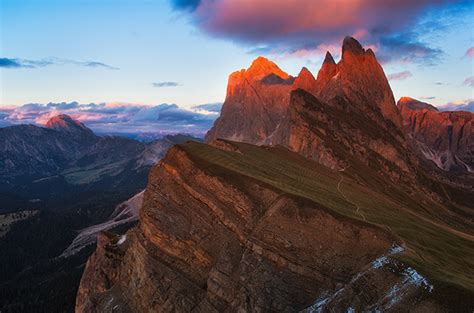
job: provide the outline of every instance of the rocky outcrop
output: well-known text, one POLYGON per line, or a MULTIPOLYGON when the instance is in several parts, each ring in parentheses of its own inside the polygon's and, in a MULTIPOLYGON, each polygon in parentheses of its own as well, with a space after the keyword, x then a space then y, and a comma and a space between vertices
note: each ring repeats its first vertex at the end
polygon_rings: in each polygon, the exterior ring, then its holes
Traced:
POLYGON ((411 98, 405 97, 398 100, 398 107, 403 118, 404 126, 407 133, 413 141, 413 146, 427 159, 431 161, 438 167, 446 171, 462 171, 470 173, 474 172, 474 124, 473 113, 465 111, 440 112, 432 105, 418 101, 411 98))
POLYGON ((397 107, 402 115, 402 119, 404 116, 405 110, 417 111, 418 110, 424 110, 436 112, 440 111, 434 106, 430 104, 408 97, 401 97, 397 103, 397 107))
MULTIPOLYGON (((84 312, 100 311, 105 309, 92 303, 106 303, 111 299, 120 298, 132 312, 171 312, 272 311, 287 312, 305 308, 325 290, 332 290, 336 281, 348 280, 378 256, 389 249, 394 239, 378 228, 363 226, 332 214, 315 203, 285 194, 260 182, 229 172, 217 172, 190 156, 186 150, 176 146, 161 163, 152 170, 140 216, 140 227, 127 235, 128 248, 119 270, 118 279, 104 279, 115 282, 105 291, 102 282, 92 293, 88 280, 98 268, 107 269, 110 261, 95 261, 102 252, 101 246, 88 263, 83 279, 85 288, 81 285, 77 308, 85 308, 84 312), (238 180, 239 184, 230 183, 228 175, 238 180), (91 292, 95 301, 84 300, 91 292)), ((114 271, 109 275, 115 277, 114 271)))
MULTIPOLYGON (((411 267, 397 259, 407 241, 408 250, 415 249, 429 260, 440 254, 426 255, 417 244, 423 241, 428 252, 445 245, 446 238, 456 238, 439 229, 440 238, 432 238, 432 224, 400 209, 392 203, 410 200, 410 196, 399 189, 390 196, 384 195, 383 190, 394 185, 372 182, 381 192, 370 191, 358 182, 358 175, 372 175, 368 167, 365 173, 346 171, 335 172, 280 148, 258 147, 224 141, 209 145, 189 143, 172 148, 164 159, 151 171, 138 226, 127 233, 118 250, 115 244, 100 244, 88 263, 80 286, 76 312, 296 312, 302 310, 327 312, 333 307, 345 311, 351 308, 357 311, 380 310, 387 312, 430 309, 435 312, 446 311, 439 299, 445 296, 433 293, 440 287, 411 267), (428 231, 413 237, 405 231, 415 225, 428 231), (374 219, 377 215, 388 224, 384 227, 374 219), (114 254, 102 247, 113 247, 114 254)), ((423 205, 423 194, 416 201, 406 206, 423 205)), ((450 257, 452 253, 446 252, 443 257, 450 257)))
MULTIPOLYGON (((126 250, 125 247, 126 235, 119 236, 109 232, 101 232, 97 238, 97 249, 89 259, 86 265, 87 270, 84 274, 81 280, 81 287, 78 292, 76 304, 76 312, 82 312, 85 308, 97 305, 96 299, 94 299, 94 295, 98 292, 104 292, 110 289, 118 280, 119 276, 119 272, 123 263, 123 258, 126 250), (100 264, 100 268, 96 266, 100 264)), ((109 312, 114 312, 115 303, 111 302, 107 304, 103 304, 109 312)))
MULTIPOLYGON (((401 119, 391 90, 382 68, 370 49, 366 50, 353 38, 347 36, 343 43, 341 60, 337 65, 329 51, 316 78, 304 67, 291 86, 287 83, 289 77, 272 63, 258 71, 252 69, 234 74, 242 78, 229 80, 228 94, 219 119, 206 137, 206 141, 210 142, 216 138, 221 138, 258 144, 281 145, 332 168, 344 168, 346 155, 356 155, 366 164, 377 162, 376 166, 390 171, 390 176, 409 176, 411 162, 405 152, 407 145, 401 127, 401 119), (278 92, 268 90, 247 88, 238 89, 236 81, 248 83, 241 77, 250 72, 259 73, 258 78, 270 75, 281 75, 278 92), (268 93, 279 100, 267 101, 256 101, 252 98, 268 93), (246 93, 239 93, 239 100, 235 101, 236 90, 246 90, 246 93), (275 112, 275 118, 268 118, 268 111, 275 112), (276 102, 280 105, 268 105, 276 102), (250 111, 246 107, 253 107, 250 111)), ((254 63, 259 64, 264 59, 257 59, 254 63)))
POLYGON ((226 98, 221 111, 221 115, 215 122, 213 127, 206 135, 206 141, 209 142, 217 138, 226 138, 238 141, 260 144, 265 143, 272 135, 280 123, 288 107, 289 93, 292 88, 293 78, 281 70, 277 65, 265 58, 259 56, 248 69, 235 72, 229 76, 226 98))
POLYGON ((331 79, 336 75, 337 71, 337 65, 329 51, 326 54, 325 58, 317 76, 317 86, 315 92, 318 96, 319 95, 321 94, 322 90, 324 90, 331 79))
POLYGON ((366 115, 374 122, 385 129, 392 130, 392 125, 399 128, 401 127, 401 121, 389 83, 382 68, 371 49, 365 50, 358 41, 351 37, 346 37, 343 42, 342 51, 342 58, 336 66, 335 72, 330 60, 328 62, 329 72, 321 76, 327 81, 331 73, 335 73, 318 93, 319 97, 325 102, 330 103, 337 102, 339 97, 343 97, 347 99, 349 104, 366 115))
POLYGON ((298 75, 295 79, 293 85, 293 89, 302 89, 312 93, 316 92, 317 88, 317 82, 312 73, 305 67, 304 66, 298 75))

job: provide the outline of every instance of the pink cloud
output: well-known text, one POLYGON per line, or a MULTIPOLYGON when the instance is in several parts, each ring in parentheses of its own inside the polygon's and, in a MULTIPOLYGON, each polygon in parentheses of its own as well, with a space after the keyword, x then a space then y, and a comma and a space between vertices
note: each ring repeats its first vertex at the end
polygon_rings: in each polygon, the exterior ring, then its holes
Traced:
POLYGON ((401 71, 403 72, 394 73, 387 75, 388 80, 404 80, 413 76, 411 72, 409 71, 401 71))
POLYGON ((464 56, 464 58, 473 58, 474 56, 474 47, 469 47, 471 48, 468 48, 464 56))
POLYGON ((470 86, 470 87, 474 87, 474 76, 473 76, 466 78, 463 83, 463 85, 470 86))
POLYGON ((156 132, 181 131, 201 133, 207 130, 218 116, 216 109, 217 103, 199 105, 190 110, 181 108, 175 104, 169 104, 149 105, 117 102, 107 103, 95 103, 81 104, 77 102, 62 102, 60 103, 31 103, 20 106, 12 107, 0 106, 0 127, 18 124, 30 124, 45 125, 50 118, 60 114, 66 114, 82 122, 95 131, 104 132, 132 132, 141 131, 156 132), (203 112, 199 108, 213 110, 203 112))
POLYGON ((303 50, 314 50, 322 43, 339 45, 343 38, 347 35, 351 35, 363 41, 364 45, 379 47, 381 43, 381 38, 385 38, 384 46, 390 46, 392 56, 397 56, 396 50, 404 52, 404 58, 408 60, 407 52, 414 50, 417 54, 412 58, 420 58, 419 52, 435 55, 440 52, 435 49, 431 49, 418 42, 415 33, 411 31, 421 15, 431 8, 458 2, 454 0, 389 0, 385 1, 375 0, 261 0, 199 0, 189 1, 189 5, 183 6, 182 1, 172 0, 176 7, 184 9, 190 13, 195 24, 205 32, 213 36, 225 38, 251 45, 266 46, 272 51, 279 50, 291 53, 303 50), (402 39, 390 37, 403 33, 402 39))

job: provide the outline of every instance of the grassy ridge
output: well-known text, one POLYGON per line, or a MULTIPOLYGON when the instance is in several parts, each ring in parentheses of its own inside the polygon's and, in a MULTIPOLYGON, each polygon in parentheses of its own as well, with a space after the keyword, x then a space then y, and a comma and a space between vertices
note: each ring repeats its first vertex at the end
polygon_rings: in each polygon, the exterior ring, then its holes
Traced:
POLYGON ((196 143, 187 143, 181 147, 193 160, 210 169, 217 168, 238 173, 266 183, 284 192, 309 199, 339 214, 361 222, 373 224, 387 229, 400 238, 407 246, 407 251, 397 256, 401 260, 414 267, 436 284, 453 285, 474 293, 474 243, 472 235, 454 228, 443 215, 444 220, 434 213, 444 208, 437 207, 419 196, 408 195, 395 185, 386 182, 373 172, 359 164, 352 164, 343 172, 333 171, 282 148, 259 147, 241 143, 231 143, 238 148, 238 152, 223 151, 207 145, 196 143))

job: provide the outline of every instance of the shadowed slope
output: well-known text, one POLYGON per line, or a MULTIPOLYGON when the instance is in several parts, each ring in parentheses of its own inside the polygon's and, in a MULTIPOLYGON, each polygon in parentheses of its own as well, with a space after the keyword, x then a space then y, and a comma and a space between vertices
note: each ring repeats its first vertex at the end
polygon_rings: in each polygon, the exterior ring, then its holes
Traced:
MULTIPOLYGON (((226 141, 216 141, 212 146, 191 142, 174 147, 151 172, 138 227, 128 234, 124 244, 107 243, 98 247, 85 272, 77 306, 87 312, 108 310, 115 305, 123 312, 143 311, 178 312, 198 311, 209 312, 261 310, 291 312, 307 308, 318 298, 343 286, 348 286, 365 274, 372 261, 386 253, 395 242, 407 250, 393 257, 404 263, 393 263, 399 271, 409 265, 427 277, 427 281, 435 287, 432 291, 417 287, 396 302, 394 310, 408 310, 428 303, 437 310, 448 310, 447 302, 460 310, 470 307, 468 297, 474 290, 473 271, 474 252, 472 225, 457 228, 432 213, 432 203, 422 196, 407 194, 395 184, 387 183, 357 160, 342 171, 334 171, 280 147, 261 147, 226 141), (104 271, 105 278, 92 276, 98 267, 104 271), (118 267, 107 268, 107 262, 114 261, 118 267)), ((364 290, 359 295, 347 294, 337 303, 357 303, 356 310, 367 310, 384 297, 383 293, 370 296, 364 290)), ((393 268, 394 274, 389 272, 371 282, 367 292, 374 292, 383 286, 397 283, 397 270, 393 268)))

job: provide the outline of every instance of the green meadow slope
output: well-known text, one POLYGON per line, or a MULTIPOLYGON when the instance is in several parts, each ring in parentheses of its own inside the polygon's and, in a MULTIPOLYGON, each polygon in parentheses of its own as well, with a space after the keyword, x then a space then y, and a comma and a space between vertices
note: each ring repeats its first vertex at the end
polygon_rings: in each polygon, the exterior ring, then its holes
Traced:
POLYGON ((192 142, 180 145, 190 158, 221 177, 232 178, 235 174, 247 176, 265 183, 282 192, 310 200, 337 214, 347 217, 362 223, 369 223, 385 229, 395 235, 407 249, 395 257, 415 268, 424 275, 436 286, 443 289, 457 287, 456 289, 474 293, 474 233, 468 222, 464 223, 447 208, 420 194, 408 194, 396 185, 383 180, 372 170, 355 161, 343 170, 334 171, 302 157, 281 147, 260 147, 248 144, 224 141, 224 150, 208 145, 192 142), (451 221, 448 216, 453 216, 451 221))

